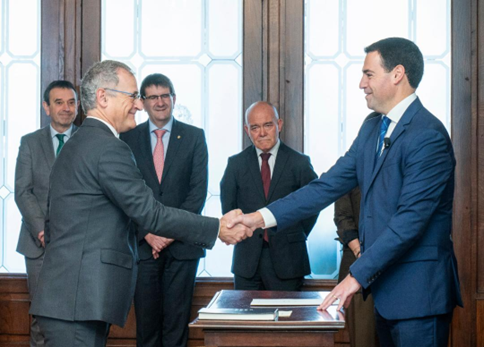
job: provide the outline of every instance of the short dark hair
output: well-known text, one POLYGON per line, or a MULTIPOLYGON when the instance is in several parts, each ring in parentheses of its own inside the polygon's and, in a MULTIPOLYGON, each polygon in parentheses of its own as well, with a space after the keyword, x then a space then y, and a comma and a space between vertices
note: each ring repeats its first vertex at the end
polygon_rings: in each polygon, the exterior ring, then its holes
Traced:
POLYGON ((424 65, 423 56, 417 45, 413 42, 407 39, 394 37, 395 38, 387 38, 376 42, 365 48, 365 53, 368 53, 376 51, 380 54, 384 69, 388 72, 392 71, 398 64, 404 66, 409 83, 415 90, 421 82, 424 70, 424 65))
POLYGON ((77 92, 74 86, 71 82, 64 80, 57 80, 50 83, 45 90, 43 96, 44 101, 49 105, 50 105, 50 93, 52 89, 57 88, 67 89, 71 89, 73 90, 77 100, 78 98, 77 92))
POLYGON ((171 94, 175 95, 175 90, 172 81, 166 76, 160 73, 155 73, 147 76, 142 82, 140 89, 140 93, 142 97, 146 96, 145 92, 147 87, 154 86, 158 86, 162 87, 169 88, 171 94))

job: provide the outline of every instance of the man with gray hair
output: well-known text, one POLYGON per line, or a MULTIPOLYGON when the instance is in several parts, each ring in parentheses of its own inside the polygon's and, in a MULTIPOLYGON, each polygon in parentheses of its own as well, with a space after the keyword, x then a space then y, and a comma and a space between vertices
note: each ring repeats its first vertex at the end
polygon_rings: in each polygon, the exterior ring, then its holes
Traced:
MULTIPOLYGON (((247 110, 245 116, 245 130, 254 145, 229 158, 228 164, 220 185, 222 210, 225 213, 234 209, 240 209, 245 213, 252 212, 304 186, 317 177, 311 165, 309 157, 292 149, 279 140, 279 133, 282 129, 283 121, 279 118, 276 108, 268 102, 259 101, 251 105, 247 110)), ((236 245, 234 249, 232 268, 236 290, 278 290, 293 291, 301 289, 304 276, 310 273, 310 267, 306 244, 306 240, 317 219, 316 214, 277 233, 270 229, 259 229, 255 231, 255 236, 236 245)))
POLYGON ((144 182, 128 146, 118 138, 119 134, 135 127, 135 113, 142 108, 134 75, 127 65, 114 61, 102 61, 91 67, 84 77, 81 88, 82 106, 88 116, 76 134, 63 149, 52 170, 50 185, 49 214, 45 231, 46 253, 38 284, 38 290, 32 302, 31 313, 36 316, 46 339, 46 347, 84 346, 89 347, 105 346, 111 324, 124 325, 132 302, 137 276, 137 238, 133 227, 134 223, 154 234, 176 239, 203 248, 212 248, 218 236, 223 242, 233 244, 251 236, 252 230, 245 228, 226 229, 226 225, 239 211, 226 216, 219 220, 164 206, 155 200, 153 193, 144 182))

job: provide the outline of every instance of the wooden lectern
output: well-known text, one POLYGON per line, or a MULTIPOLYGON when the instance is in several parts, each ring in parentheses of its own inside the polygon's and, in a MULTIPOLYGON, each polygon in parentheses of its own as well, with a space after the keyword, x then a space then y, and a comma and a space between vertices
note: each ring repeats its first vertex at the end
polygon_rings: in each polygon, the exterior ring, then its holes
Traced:
MULTIPOLYGON (((204 335, 205 347, 232 347, 253 346, 263 347, 267 346, 290 347, 334 347, 334 334, 340 329, 344 329, 344 314, 336 311, 336 306, 332 306, 326 311, 317 311, 315 306, 284 306, 276 307, 281 311, 292 311, 291 317, 280 317, 275 321, 233 321, 201 320, 197 319, 191 323, 190 327, 202 328, 204 335)), ((318 298, 327 294, 327 292, 293 292, 271 291, 247 291, 223 290, 216 293, 207 307, 214 308, 249 308, 253 299, 282 299, 286 298, 295 299, 309 299, 318 298)))

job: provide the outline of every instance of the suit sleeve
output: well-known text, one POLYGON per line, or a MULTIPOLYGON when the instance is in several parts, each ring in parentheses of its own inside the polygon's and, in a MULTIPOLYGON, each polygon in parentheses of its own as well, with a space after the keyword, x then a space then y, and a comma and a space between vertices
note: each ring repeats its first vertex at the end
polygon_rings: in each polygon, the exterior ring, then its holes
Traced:
POLYGON ((183 210, 167 207, 156 201, 151 190, 145 183, 139 170, 136 166, 132 152, 126 144, 121 141, 114 141, 104 149, 99 161, 99 175, 98 180, 105 195, 115 204, 130 218, 141 227, 157 235, 178 240, 204 248, 213 248, 218 235, 219 219, 201 216, 183 210))
POLYGON ((351 266, 352 274, 365 289, 384 271, 412 248, 425 232, 430 219, 441 202, 442 193, 452 181, 451 177, 454 169, 454 161, 447 140, 442 133, 432 130, 421 134, 412 141, 412 146, 406 150, 403 180, 397 209, 390 219, 387 225, 375 242, 363 252, 361 257, 351 266))
POLYGON ((334 217, 334 221, 337 228, 337 233, 341 242, 346 245, 351 241, 358 238, 358 227, 356 224, 351 196, 352 193, 348 193, 336 201, 334 207, 335 212, 334 217))
POLYGON ((34 172, 32 153, 28 140, 24 137, 22 137, 16 164, 15 177, 15 201, 21 213, 23 221, 27 225, 28 229, 39 248, 41 245, 40 241, 37 239, 38 233, 44 230, 45 216, 38 202, 36 197, 33 193, 34 179, 34 172))
MULTIPOLYGON (((317 174, 315 173, 308 156, 306 160, 306 157, 303 165, 301 165, 300 187, 306 186, 310 182, 318 178, 317 174)), ((302 225, 305 233, 308 236, 313 228, 317 220, 319 213, 302 221, 302 225)))
POLYGON ((193 153, 192 168, 189 185, 190 185, 190 190, 185 200, 179 208, 193 213, 200 214, 204 206, 207 194, 208 184, 208 150, 203 130, 200 130, 195 146, 195 152, 193 153))
POLYGON ((220 186, 220 194, 222 209, 222 213, 225 214, 234 209, 238 208, 237 203, 237 184, 236 177, 234 169, 233 159, 229 158, 228 163, 221 181, 220 186))
POLYGON ((361 140, 357 137, 348 152, 336 162, 337 163, 319 178, 312 181, 307 185, 285 197, 268 205, 267 207, 274 217, 277 222, 277 229, 284 229, 292 225, 297 222, 315 215, 328 206, 337 199, 357 186, 356 163, 358 143, 361 140))

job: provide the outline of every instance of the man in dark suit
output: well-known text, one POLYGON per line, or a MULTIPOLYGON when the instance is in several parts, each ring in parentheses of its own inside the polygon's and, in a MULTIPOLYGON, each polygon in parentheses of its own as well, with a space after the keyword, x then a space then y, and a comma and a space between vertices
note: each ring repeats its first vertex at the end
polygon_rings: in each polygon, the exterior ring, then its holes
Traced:
MULTIPOLYGON (((44 255, 44 227, 47 210, 49 179, 50 172, 57 154, 62 148, 64 143, 68 141, 77 128, 73 124, 76 117, 79 104, 76 91, 71 82, 59 80, 51 82, 44 92, 42 105, 46 113, 50 118, 50 125, 22 137, 16 164, 15 181, 15 200, 22 216, 22 223, 17 248, 17 252, 24 255, 25 259, 30 299, 34 296, 37 288, 37 282, 44 255)), ((44 346, 44 338, 34 316, 31 321, 30 340, 31 347, 44 346)))
MULTIPOLYGON (((203 130, 176 120, 173 116, 176 99, 175 90, 170 79, 164 75, 157 73, 146 77, 141 84, 140 92, 149 120, 121 136, 133 152, 138 167, 147 185, 153 190, 155 198, 166 206, 178 208, 198 214, 202 211, 206 199, 208 182, 208 152, 203 130), (162 168, 156 169, 155 154, 164 164, 162 168), (157 147, 162 145, 163 152, 157 152, 157 147), (161 129, 160 141, 156 135, 161 129)), ((137 345, 147 347, 183 347, 187 345, 188 335, 188 326, 196 274, 200 258, 206 255, 202 248, 156 235, 141 229, 138 233, 140 262, 134 301, 135 305, 137 333, 137 345)))
MULTIPOLYGON (((309 157, 293 150, 279 140, 279 133, 282 129, 283 121, 279 118, 276 108, 267 102, 256 102, 247 109, 245 116, 245 131, 254 144, 242 152, 230 158, 220 185, 222 209, 223 213, 239 208, 245 213, 253 212, 279 199, 304 186, 317 177, 311 165, 309 157)), ((234 249, 232 268, 234 275, 235 289, 248 290, 280 290, 293 291, 300 290, 304 276, 310 273, 310 267, 306 245, 306 240, 317 219, 316 214, 277 233, 270 229, 257 229, 253 237, 236 245, 234 249)))
POLYGON ((454 307, 462 304, 456 263, 451 235, 455 160, 452 145, 446 129, 438 119, 425 109, 415 93, 423 75, 423 56, 415 43, 401 38, 390 38, 376 42, 365 49, 366 55, 360 87, 366 93, 367 106, 383 116, 364 122, 357 137, 348 152, 326 173, 302 189, 252 215, 238 217, 247 225, 283 228, 322 209, 358 185, 362 193, 359 232, 361 257, 350 267, 350 273, 324 300, 319 309, 325 309, 339 298, 338 309, 349 304, 354 294, 362 287, 373 294, 378 335, 383 346, 447 346, 450 324, 454 307))
POLYGON ((44 261, 39 277, 38 289, 31 306, 31 314, 36 315, 40 326, 45 335, 47 347, 83 346, 96 347, 105 345, 110 324, 124 325, 134 294, 137 275, 137 239, 133 223, 157 235, 176 239, 199 247, 212 248, 218 235, 225 243, 235 243, 251 235, 251 229, 227 229, 227 221, 234 217, 234 213, 219 220, 164 206, 154 198, 152 190, 146 186, 129 147, 118 138, 118 134, 135 128, 135 113, 142 108, 135 77, 128 66, 119 62, 107 60, 93 65, 84 76, 81 87, 82 105, 88 116, 74 136, 63 149, 53 167, 50 180, 49 217, 45 232, 46 250, 44 261))

